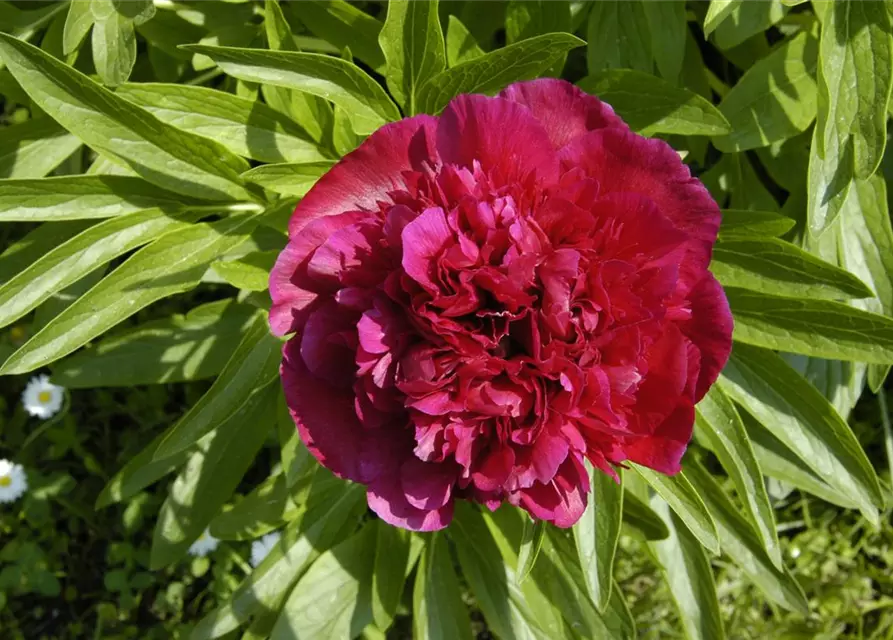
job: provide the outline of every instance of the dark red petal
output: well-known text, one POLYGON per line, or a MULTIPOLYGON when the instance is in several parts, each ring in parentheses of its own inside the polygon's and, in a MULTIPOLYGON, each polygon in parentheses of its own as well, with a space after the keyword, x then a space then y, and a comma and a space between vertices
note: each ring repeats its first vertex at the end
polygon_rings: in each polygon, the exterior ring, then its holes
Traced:
POLYGON ((554 148, 560 148, 589 131, 610 127, 626 129, 627 125, 616 115, 611 107, 597 98, 584 92, 567 81, 549 78, 511 84, 501 92, 499 96, 526 106, 545 129, 554 148))
POLYGON ((328 299, 312 311, 308 317, 301 338, 300 353, 306 366, 312 374, 337 387, 348 387, 352 385, 356 372, 355 358, 356 348, 356 326, 359 314, 341 309, 338 304, 328 299))
POLYGON ((320 178, 298 205, 289 223, 289 236, 294 238, 303 227, 313 220, 359 208, 377 209, 377 201, 389 201, 388 192, 404 188, 405 184, 402 173, 409 170, 421 171, 428 165, 436 164, 435 133, 438 119, 425 115, 420 115, 385 125, 372 134, 355 150, 344 157, 330 171, 320 178))
POLYGON ((732 346, 733 317, 730 311, 724 291, 713 275, 708 272, 690 294, 691 319, 679 325, 682 331, 700 351, 700 373, 695 390, 695 402, 699 401, 715 381, 728 360, 732 346))
POLYGON ((588 476, 582 463, 575 454, 567 457, 552 481, 546 484, 536 483, 531 487, 520 491, 520 505, 535 517, 552 523, 561 528, 568 528, 577 522, 585 510, 587 502, 587 495, 590 490, 588 476))
POLYGON ((414 507, 425 511, 429 511, 441 508, 451 500, 453 483, 457 480, 458 466, 449 462, 441 463, 425 462, 412 455, 401 465, 400 474, 402 486, 407 502, 414 507))
POLYGON ((417 509, 408 502, 398 473, 391 473, 380 477, 368 486, 367 499, 370 508, 381 518, 390 524, 407 529, 417 531, 433 531, 442 529, 448 525, 452 519, 454 504, 452 498, 442 507, 432 510, 417 509))
POLYGON ((694 407, 684 402, 659 425, 653 435, 638 439, 624 447, 625 452, 629 460, 668 475, 674 475, 681 470, 680 461, 686 449, 691 436, 694 419, 694 407))
POLYGON ((558 178, 558 161, 545 130, 528 109, 510 100, 474 95, 460 95, 451 101, 440 118, 437 130, 437 147, 443 162, 472 168, 477 160, 484 171, 494 176, 498 184, 520 182, 533 173, 548 185, 558 178))
POLYGON ((312 454, 326 467, 340 477, 358 481, 363 479, 361 456, 363 449, 363 429, 354 411, 354 395, 350 388, 336 388, 317 378, 308 371, 300 354, 297 340, 293 339, 284 344, 283 360, 280 370, 287 404, 302 440, 312 454))

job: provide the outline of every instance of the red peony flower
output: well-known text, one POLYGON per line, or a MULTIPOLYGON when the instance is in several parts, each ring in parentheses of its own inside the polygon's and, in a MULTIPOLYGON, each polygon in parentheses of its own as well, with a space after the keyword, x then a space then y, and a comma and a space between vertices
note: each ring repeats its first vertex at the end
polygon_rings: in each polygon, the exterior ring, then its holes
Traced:
POLYGON ((584 511, 589 487, 584 458, 607 474, 626 459, 670 475, 677 472, 692 431, 694 408, 725 365, 731 346, 732 319, 722 289, 707 269, 721 217, 716 204, 667 143, 633 134, 606 104, 561 80, 544 79, 511 85, 498 96, 460 95, 438 117, 421 115, 384 126, 321 178, 296 208, 289 227, 289 242, 271 273, 271 329, 278 335, 295 334, 284 346, 281 373, 289 407, 303 441, 322 464, 340 476, 367 485, 369 506, 389 523, 415 530, 439 530, 451 521, 454 498, 478 501, 494 509, 505 499, 562 528, 574 524, 584 511))

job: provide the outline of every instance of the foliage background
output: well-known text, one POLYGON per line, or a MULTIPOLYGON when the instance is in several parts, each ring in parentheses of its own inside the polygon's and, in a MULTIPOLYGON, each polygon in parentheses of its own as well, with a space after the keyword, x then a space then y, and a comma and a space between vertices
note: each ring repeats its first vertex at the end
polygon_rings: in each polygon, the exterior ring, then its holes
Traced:
POLYGON ((329 637, 495 637, 893 638, 893 524, 890 517, 893 444, 883 386, 893 354, 893 246, 886 183, 893 170, 886 142, 893 63, 889 2, 740 1, 506 2, 185 2, 162 0, 76 0, 72 2, 0 2, 0 371, 0 455, 26 465, 31 488, 25 498, 0 510, 0 633, 9 638, 329 637), (695 439, 682 476, 670 481, 628 469, 622 489, 600 482, 594 506, 571 536, 526 522, 510 508, 488 517, 466 504, 446 534, 409 536, 382 526, 365 511, 360 492, 319 469, 298 443, 275 384, 278 343, 265 332, 266 278, 294 204, 320 174, 376 127, 403 114, 438 111, 456 92, 495 92, 510 82, 543 75, 561 76, 608 101, 637 131, 669 140, 726 211, 712 270, 728 289, 737 324, 734 362, 700 409, 695 439), (47 370, 69 390, 69 409, 45 423, 27 417, 18 398, 32 371, 47 370), (271 530, 285 530, 284 541, 256 571, 247 562, 250 541, 271 530), (207 525, 224 542, 207 559, 184 556, 189 544, 207 525))

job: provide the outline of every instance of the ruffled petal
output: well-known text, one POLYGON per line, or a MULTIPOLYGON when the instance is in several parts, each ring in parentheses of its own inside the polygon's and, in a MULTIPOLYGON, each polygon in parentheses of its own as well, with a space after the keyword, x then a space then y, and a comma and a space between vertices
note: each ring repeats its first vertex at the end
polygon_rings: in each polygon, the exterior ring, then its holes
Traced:
POLYGON ((454 505, 452 498, 443 506, 437 509, 427 510, 417 508, 408 502, 398 473, 392 473, 381 477, 369 485, 367 493, 367 500, 370 508, 382 519, 392 525, 415 531, 435 531, 445 528, 452 520, 454 505))
POLYGON ((733 318, 723 289, 713 275, 708 272, 690 294, 690 302, 691 316, 689 320, 680 324, 681 330, 694 344, 700 350, 700 372, 695 389, 695 403, 701 399, 718 377, 729 357, 732 345, 733 318))
POLYGON ((560 467, 553 480, 548 483, 535 483, 532 487, 520 490, 520 505, 537 518, 550 522, 559 527, 566 528, 573 526, 579 519, 585 510, 590 489, 588 475, 583 464, 576 455, 569 455, 560 467))

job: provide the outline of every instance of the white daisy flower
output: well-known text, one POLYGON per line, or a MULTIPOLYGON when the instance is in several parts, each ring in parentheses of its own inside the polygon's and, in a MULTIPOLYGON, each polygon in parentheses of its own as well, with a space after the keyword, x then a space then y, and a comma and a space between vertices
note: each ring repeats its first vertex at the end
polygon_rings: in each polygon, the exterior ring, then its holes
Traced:
POLYGON ((194 556, 203 557, 216 550, 219 544, 219 540, 212 536, 207 529, 192 543, 188 550, 188 553, 194 556))
POLYGON ((27 477, 23 468, 20 464, 16 464, 4 459, 0 459, 0 503, 9 503, 15 501, 23 495, 28 488, 27 477))
POLYGON ((251 565, 256 568, 267 556, 275 545, 277 544, 281 537, 281 533, 277 531, 268 534, 259 539, 252 542, 251 549, 251 565))
POLYGON ((31 378, 22 395, 22 401, 27 413, 45 420, 57 413, 63 404, 64 394, 64 388, 50 383, 48 376, 42 375, 31 378))

